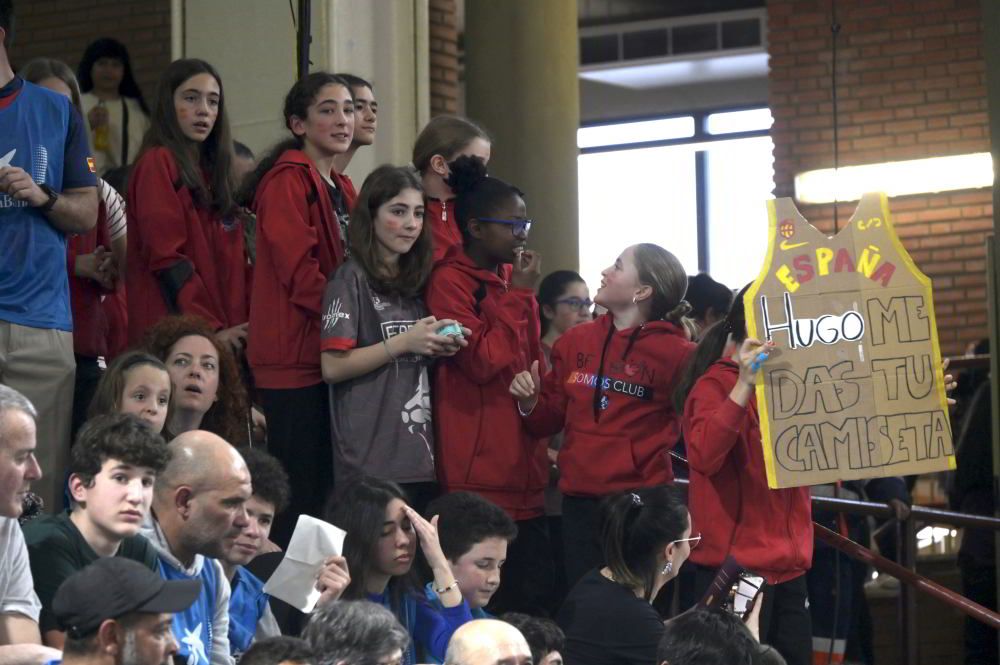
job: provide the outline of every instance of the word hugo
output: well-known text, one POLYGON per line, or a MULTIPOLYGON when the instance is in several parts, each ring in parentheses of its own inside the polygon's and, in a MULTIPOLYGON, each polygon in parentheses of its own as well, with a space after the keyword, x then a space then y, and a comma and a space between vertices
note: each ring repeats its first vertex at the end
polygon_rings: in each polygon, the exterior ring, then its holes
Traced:
POLYGON ((785 316, 785 322, 772 324, 766 298, 762 296, 760 300, 763 329, 767 340, 772 340, 772 333, 785 331, 788 335, 788 345, 790 349, 811 347, 816 340, 825 345, 831 345, 841 341, 857 341, 863 337, 865 330, 865 322, 861 314, 853 309, 838 315, 827 314, 814 318, 795 318, 790 295, 787 291, 783 296, 785 316))
POLYGON ((883 262, 879 248, 872 244, 864 248, 856 261, 845 247, 835 251, 826 247, 817 247, 813 255, 807 254, 796 255, 791 261, 791 268, 786 264, 781 265, 775 272, 775 276, 791 294, 796 292, 801 286, 817 277, 822 277, 831 274, 831 263, 833 273, 858 272, 875 282, 888 286, 896 269, 896 265, 888 261, 883 262))

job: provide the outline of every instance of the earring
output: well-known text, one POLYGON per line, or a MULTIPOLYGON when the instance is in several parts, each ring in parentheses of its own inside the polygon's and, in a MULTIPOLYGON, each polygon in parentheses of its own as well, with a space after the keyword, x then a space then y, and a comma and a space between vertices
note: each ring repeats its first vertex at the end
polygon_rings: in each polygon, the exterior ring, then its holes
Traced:
POLYGON ((673 569, 673 565, 671 561, 668 561, 665 565, 662 570, 662 574, 666 576, 671 574, 673 569))
POLYGON ((632 301, 633 304, 637 304, 637 296, 633 296, 632 301))

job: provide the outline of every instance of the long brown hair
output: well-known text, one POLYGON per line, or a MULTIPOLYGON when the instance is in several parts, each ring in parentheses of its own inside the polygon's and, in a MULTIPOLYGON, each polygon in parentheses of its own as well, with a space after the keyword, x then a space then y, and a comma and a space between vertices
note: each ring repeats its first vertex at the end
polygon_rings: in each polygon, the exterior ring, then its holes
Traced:
POLYGON ((150 125, 143 139, 140 155, 151 148, 162 146, 170 151, 179 168, 181 183, 190 190, 196 204, 224 215, 234 212, 236 183, 232 168, 233 156, 233 143, 226 110, 224 89, 221 78, 212 65, 200 59, 181 59, 173 62, 166 68, 159 82, 150 125), (219 85, 220 94, 217 118, 209 135, 202 143, 196 143, 185 136, 177 120, 174 102, 174 92, 191 77, 204 73, 211 75, 219 85), (203 176, 203 172, 208 174, 208 183, 203 176))
POLYGON ((385 295, 397 294, 411 298, 421 293, 433 266, 433 255, 430 225, 425 222, 416 241, 409 251, 399 257, 398 270, 395 275, 387 275, 379 259, 375 229, 375 220, 379 208, 406 189, 413 189, 422 194, 422 186, 415 172, 408 167, 399 167, 384 165, 379 167, 365 179, 352 213, 348 233, 351 255, 363 269, 376 292, 385 295))
POLYGON ((430 120, 417 137, 413 148, 412 163, 419 173, 423 174, 430 166, 431 159, 436 155, 442 155, 446 161, 450 161, 477 137, 492 144, 492 139, 486 130, 471 120, 457 116, 441 115, 430 120))
MULTIPOLYGON (((129 350, 116 357, 109 365, 101 377, 95 390, 89 406, 87 415, 88 419, 101 415, 120 412, 122 398, 128 374, 135 368, 143 366, 150 366, 169 374, 165 364, 158 358, 142 350, 129 350)), ((170 407, 168 406, 168 420, 170 415, 170 407)))
POLYGON ((153 355, 165 363, 173 347, 181 338, 189 336, 200 336, 210 341, 219 356, 219 378, 216 401, 204 416, 200 428, 216 434, 235 446, 247 444, 249 435, 248 422, 249 412, 248 399, 235 358, 229 348, 219 342, 214 331, 203 319, 195 316, 168 316, 161 320, 147 331, 143 346, 153 355))

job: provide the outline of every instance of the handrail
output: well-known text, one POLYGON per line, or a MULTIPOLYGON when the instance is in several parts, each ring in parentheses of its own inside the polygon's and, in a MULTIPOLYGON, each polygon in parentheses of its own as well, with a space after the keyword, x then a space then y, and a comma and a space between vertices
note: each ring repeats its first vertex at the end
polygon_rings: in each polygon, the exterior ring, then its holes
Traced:
MULTIPOLYGON (((910 511, 911 517, 923 522, 933 522, 965 527, 1000 530, 1000 518, 984 515, 969 514, 932 508, 924 506, 911 506, 910 511)), ((895 516, 894 511, 887 504, 841 498, 812 496, 813 506, 831 511, 891 518, 895 516)))
POLYGON ((964 356, 955 356, 947 358, 949 362, 948 371, 954 370, 977 369, 989 369, 990 354, 982 354, 980 355, 964 356))

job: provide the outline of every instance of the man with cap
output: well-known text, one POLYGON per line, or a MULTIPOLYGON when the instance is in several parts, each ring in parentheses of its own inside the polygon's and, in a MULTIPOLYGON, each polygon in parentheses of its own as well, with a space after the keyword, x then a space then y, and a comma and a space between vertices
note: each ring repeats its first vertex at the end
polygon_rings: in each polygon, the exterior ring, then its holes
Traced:
POLYGON ((178 651, 178 644, 171 630, 173 614, 188 609, 199 595, 202 586, 198 579, 167 581, 138 562, 118 557, 104 557, 70 576, 60 587, 53 600, 53 613, 66 636, 62 661, 64 665, 170 665, 171 656, 178 651))

